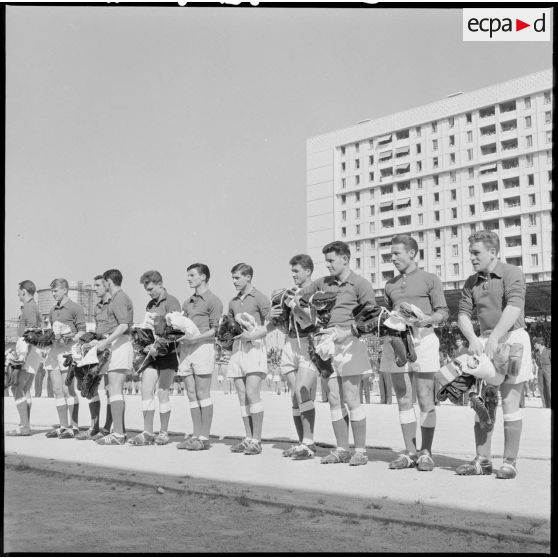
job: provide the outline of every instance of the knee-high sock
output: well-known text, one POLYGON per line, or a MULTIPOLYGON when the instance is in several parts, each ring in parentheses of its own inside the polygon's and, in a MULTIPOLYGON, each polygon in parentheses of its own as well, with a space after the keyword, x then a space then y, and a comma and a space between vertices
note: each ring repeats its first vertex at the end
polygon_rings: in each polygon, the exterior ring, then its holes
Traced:
POLYGON ((294 408, 293 406, 292 410, 293 422, 294 422, 299 442, 302 442, 303 437, 303 427, 302 423, 301 412, 299 408, 294 408))
POLYGON ((108 393, 107 394, 106 416, 104 427, 103 427, 106 431, 110 432, 112 425, 113 420, 112 417, 112 407, 110 403, 110 397, 108 393))
POLYGON ((112 413, 112 417, 114 422, 114 432, 118 434, 124 434, 124 407, 125 409, 124 399, 123 395, 119 394, 110 397, 110 405, 112 413))
POLYGON ((332 425, 336 439, 337 447, 345 450, 349 450, 349 430, 348 426, 349 418, 346 408, 344 406, 339 409, 331 409, 331 415, 332 425))
POLYGON ((484 430, 480 427, 480 423, 479 419, 477 415, 475 415, 474 432, 475 437, 476 453, 478 456, 483 457, 487 459, 491 459, 491 443, 493 431, 488 432, 484 430))
POLYGON ((366 418, 364 409, 360 406, 354 409, 349 410, 349 414, 354 441, 355 446, 355 450, 365 451, 366 431, 366 418))
POLYGON ((76 396, 71 396, 67 399, 68 409, 70 416, 71 425, 76 428, 78 427, 79 413, 79 398, 76 396))
MULTIPOLYGON (((153 434, 154 430, 153 426, 154 420, 155 406, 155 402, 153 398, 142 401, 142 406, 144 421, 144 431, 148 433, 153 434)), ((113 413, 113 420, 114 418, 114 411, 113 413)))
POLYGON ((252 417, 250 416, 250 412, 249 407, 245 405, 240 407, 240 411, 243 422, 245 429, 247 439, 248 438, 252 438, 253 428, 252 421, 252 417))
POLYGON ((29 406, 26 398, 24 397, 15 400, 16 407, 19 413, 20 421, 21 426, 25 428, 29 428, 29 406))
POLYGON ((520 441, 522 429, 522 420, 521 411, 510 414, 504 414, 504 458, 509 458, 516 459, 518 455, 520 441))
POLYGON ((160 416, 160 421, 161 425, 160 430, 164 432, 168 432, 168 427, 170 418, 171 410, 171 401, 165 401, 164 402, 160 402, 159 406, 160 416))
POLYGON ((200 437, 209 439, 212 421, 213 415, 213 402, 210 397, 199 401, 199 406, 201 413, 201 428, 200 437))
POLYGON ((314 402, 311 400, 304 402, 300 404, 301 419, 302 427, 302 432, 303 436, 302 441, 307 445, 314 442, 315 409, 314 402))
POLYGON ((189 405, 191 414, 193 429, 193 436, 199 436, 201 432, 201 411, 198 400, 189 401, 189 405))
POLYGON ((89 407, 91 419, 91 429, 95 431, 99 431, 99 424, 100 408, 101 406, 99 396, 95 395, 89 402, 89 407))
POLYGON ((434 407, 427 412, 421 412, 420 416, 421 428, 421 450, 426 449, 431 453, 432 446, 436 423, 436 411, 434 407))
POLYGON ((251 403, 249 407, 250 411, 250 415, 252 420, 252 438, 261 441, 262 435, 262 431, 264 411, 263 403, 260 401, 255 403, 251 403))
POLYGON ((59 418, 60 426, 66 428, 69 426, 68 417, 68 406, 64 397, 56 399, 56 406, 59 418))
POLYGON ((413 406, 411 409, 403 410, 399 410, 399 418, 406 450, 411 454, 417 454, 416 441, 416 425, 417 427, 416 414, 413 406))

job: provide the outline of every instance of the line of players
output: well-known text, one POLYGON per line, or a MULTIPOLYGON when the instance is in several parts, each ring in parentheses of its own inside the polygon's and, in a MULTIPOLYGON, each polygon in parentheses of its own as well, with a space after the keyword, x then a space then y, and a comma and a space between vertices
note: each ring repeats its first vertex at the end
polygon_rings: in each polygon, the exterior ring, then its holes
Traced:
MULTIPOLYGON (((100 445, 160 445, 169 444, 170 390, 176 372, 184 377, 194 431, 176 446, 191 451, 209 450, 213 409, 210 388, 215 362, 214 334, 223 309, 220 299, 209 289, 210 271, 205 264, 196 263, 187 267, 188 284, 195 292, 182 304, 165 290, 161 273, 149 270, 139 278, 150 298, 146 308, 154 318, 155 335, 162 335, 168 312, 181 311, 197 325, 200 335, 181 339, 178 351, 159 358, 140 376, 144 431, 128 440, 125 435, 123 384, 132 367, 133 351, 129 332, 133 319, 133 304, 122 288, 122 274, 114 268, 94 278, 94 287, 100 300, 95 309, 96 332, 102 339, 97 349, 112 348, 106 376, 108 402, 105 426, 100 428, 100 401, 98 395, 90 399, 91 429, 80 433, 77 425, 79 400, 73 386, 65 386, 66 371, 62 355, 70 350, 67 343, 56 341, 47 354, 44 365, 51 377, 60 427, 47 433, 47 437, 93 440, 100 445), (154 434, 155 391, 158 399, 160 430, 154 434)), ((366 465, 366 417, 359 398, 360 375, 371 372, 366 344, 356 336, 352 311, 358 304, 375 303, 373 285, 350 269, 350 248, 345 242, 335 241, 322 248, 329 275, 313 281, 313 261, 306 254, 295 255, 289 263, 296 291, 291 307, 301 324, 313 318, 299 303, 302 297, 321 291, 338 293, 328 326, 335 328, 333 374, 328 378, 329 402, 336 447, 320 461, 324 464, 347 463, 353 466, 366 465), (353 431, 354 451, 350 451, 349 432, 353 431)), ((392 374, 405 450, 389 465, 389 469, 415 468, 430 472, 435 466, 431 453, 436 423, 434 396, 434 375, 439 369, 439 341, 433 329, 449 318, 440 278, 417 267, 418 243, 409 235, 396 235, 391 244, 392 262, 399 273, 385 285, 386 308, 395 309, 404 301, 417 305, 427 317, 417 325, 417 361, 398 367, 390 344, 385 342, 379 371, 392 374), (416 383, 420 417, 415 414, 412 398, 412 375, 416 383), (422 434, 420 447, 416 443, 417 424, 422 434)), ((478 231, 469 237, 471 262, 475 271, 465 282, 459 306, 458 324, 473 354, 493 355, 500 338, 509 331, 524 348, 524 355, 531 355, 529 338, 524 328, 525 277, 519 268, 499 261, 499 237, 491 231, 478 231), (476 310, 482 335, 475 335, 471 318, 476 310)), ((281 310, 271 307, 269 299, 252 285, 253 267, 241 262, 231 269, 232 281, 237 293, 229 303, 228 312, 232 318, 245 311, 255 319, 256 327, 235 339, 227 369, 228 376, 234 380, 246 436, 230 450, 247 455, 260 454, 264 410, 259 391, 267 369, 267 355, 264 340, 281 310)), ((318 372, 308 354, 308 329, 288 327, 280 368, 292 392, 292 417, 300 441, 282 453, 296 461, 315 457, 314 429, 315 415, 314 402, 318 372)), ((509 378, 501 385, 504 426, 504 460, 496 474, 498 478, 515 478, 522 422, 519 407, 522 383, 529 375, 530 359, 525 358, 517 377, 509 378)), ((50 324, 58 321, 72 328, 71 346, 85 333, 84 310, 68 298, 68 282, 57 278, 50 284, 56 304, 49 313, 50 324)), ((8 435, 29 435, 30 386, 41 361, 40 351, 31 345, 14 396, 22 424, 8 435)), ((477 419, 474 430, 476 457, 456 470, 459 475, 492 474, 491 433, 481 429, 477 419)), ((34 298, 35 286, 30 280, 20 283, 18 295, 22 303, 19 336, 27 327, 40 327, 41 320, 34 298)))

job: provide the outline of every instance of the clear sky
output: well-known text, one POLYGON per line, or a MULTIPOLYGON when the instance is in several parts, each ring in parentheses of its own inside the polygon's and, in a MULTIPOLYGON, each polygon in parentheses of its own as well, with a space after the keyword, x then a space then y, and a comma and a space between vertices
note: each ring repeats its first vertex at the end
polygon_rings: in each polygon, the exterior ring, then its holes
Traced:
POLYGON ((373 118, 551 67, 552 43, 462 43, 460 9, 314 9, 127 7, 113 5, 96 7, 6 7, 6 228, 5 247, 6 317, 18 316, 17 283, 28 278, 44 289, 54 277, 91 281, 93 276, 115 266, 124 273, 124 288, 134 300, 138 320, 148 299, 138 279, 148 268, 161 270, 168 290, 182 301, 190 293, 185 278, 187 265, 199 261, 211 266, 211 287, 225 304, 234 294, 229 272, 233 265, 244 260, 255 268, 254 284, 266 293, 291 284, 288 258, 306 250, 305 201, 306 138, 373 118))

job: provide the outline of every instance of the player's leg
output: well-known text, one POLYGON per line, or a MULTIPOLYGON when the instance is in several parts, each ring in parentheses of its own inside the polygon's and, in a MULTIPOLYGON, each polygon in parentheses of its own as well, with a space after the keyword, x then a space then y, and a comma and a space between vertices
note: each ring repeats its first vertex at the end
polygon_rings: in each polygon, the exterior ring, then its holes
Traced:
POLYGON ((367 463, 368 459, 366 453, 366 417, 365 412, 360 400, 361 374, 354 374, 342 377, 342 384, 343 396, 349 410, 349 415, 355 446, 355 451, 349 463, 351 465, 363 465, 367 463))
POLYGON ((522 415, 519 407, 523 383, 510 384, 508 383, 502 383, 501 388, 503 417, 504 421, 504 445, 503 464, 496 473, 497 478, 506 479, 513 478, 517 475, 516 461, 518 454, 522 429, 522 415))
MULTIPOLYGON (((288 384, 291 388, 292 395, 291 399, 292 403, 292 414, 293 420, 297 434, 298 442, 301 443, 303 438, 303 430, 301 416, 301 412, 299 408, 298 400, 294 392, 294 388, 296 380, 296 375, 294 370, 283 372, 283 376, 288 384)), ((298 446, 298 444, 293 444, 282 452, 283 457, 292 457, 293 452, 298 446)))
POLYGON ((68 407, 68 412, 70 420, 70 425, 75 436, 79 433, 78 419, 79 417, 79 399, 76 392, 75 387, 76 382, 75 377, 72 381, 69 386, 66 385, 66 381, 68 372, 68 369, 60 369, 63 388, 68 407))
POLYGON ((111 415, 113 422, 113 432, 95 440, 98 445, 122 445, 126 442, 124 419, 125 410, 124 389, 127 374, 129 373, 129 369, 116 369, 108 371, 108 376, 109 398, 107 402, 107 409, 110 405, 111 411, 111 415))
POLYGON ((98 387, 97 387, 93 396, 89 401, 89 409, 91 420, 89 429, 76 435, 76 440, 90 440, 100 432, 99 426, 100 414, 100 407, 101 407, 99 394, 98 387))
POLYGON ((298 401, 302 426, 302 438, 300 446, 293 453, 292 458, 296 460, 313 458, 316 451, 316 447, 314 441, 315 407, 314 403, 316 394, 318 372, 311 364, 302 362, 301 361, 296 377, 295 387, 291 391, 298 401))
POLYGON ((46 436, 50 438, 59 437, 64 431, 69 431, 70 435, 69 437, 73 437, 73 432, 69 426, 68 415, 68 406, 66 400, 62 378, 59 368, 54 368, 47 371, 51 380, 52 388, 59 420, 60 424, 60 428, 47 432, 46 436))
POLYGON ((252 420, 246 394, 246 378, 242 376, 238 377, 234 377, 234 385, 238 396, 240 407, 240 412, 245 429, 245 438, 235 445, 231 446, 230 451, 234 453, 243 453, 251 440, 253 431, 252 424, 252 420))
POLYGON ((197 397, 196 392, 195 378, 194 377, 193 371, 190 367, 186 372, 187 375, 184 377, 186 389, 186 393, 189 403, 190 412, 192 421, 192 437, 199 437, 201 430, 201 411, 197 397))
MULTIPOLYGON (((130 439, 129 442, 132 445, 136 445, 140 446, 153 444, 155 440, 154 427, 155 401, 154 397, 155 387, 158 381, 158 370, 152 367, 148 367, 141 373, 141 380, 140 389, 142 401, 142 407, 144 426, 143 432, 130 439)), ((116 418, 113 415, 113 420, 116 418)))
POLYGON ((261 444, 264 410, 260 395, 261 385, 265 378, 266 374, 264 371, 246 372, 246 399, 249 406, 250 414, 252 422, 252 436, 249 445, 244 451, 244 455, 255 455, 261 453, 262 449, 261 444))
POLYGON ((396 396, 399 412, 399 418, 403 437, 406 450, 406 454, 401 454, 398 458, 389 464, 389 468, 394 469, 400 469, 412 467, 416 464, 417 455, 416 440, 416 435, 417 423, 415 411, 413 405, 413 387, 409 372, 398 372, 391 374, 392 383, 396 396))
POLYGON ((436 423, 436 415, 434 385, 434 373, 419 373, 413 372, 416 383, 417 398, 420 410, 421 440, 421 448, 417 462, 417 469, 423 471, 431 471, 434 467, 434 462, 431 456, 431 451, 436 423))
POLYGON ((104 425, 102 429, 105 435, 110 433, 112 426, 113 421, 112 416, 112 407, 110 403, 110 388, 109 390, 110 382, 108 374, 109 373, 105 374, 103 379, 106 398, 106 414, 105 421, 104 425))
POLYGON ((160 418, 160 431, 155 439, 155 443, 159 445, 165 445, 169 443, 168 427, 171 413, 170 391, 176 371, 174 368, 168 368, 166 367, 159 370, 159 383, 157 391, 158 395, 160 418))
POLYGON ((195 391, 201 414, 200 432, 196 439, 192 441, 190 449, 195 451, 200 450, 205 450, 209 449, 210 445, 209 439, 213 416, 213 403, 210 392, 212 376, 211 370, 209 373, 201 374, 194 373, 195 391))
POLYGON ((331 453, 321 459, 321 464, 344 463, 348 463, 351 457, 349 449, 349 418, 342 393, 342 382, 340 377, 335 373, 328 378, 327 384, 328 388, 328 400, 330 409, 332 425, 336 441, 336 448, 330 452, 331 453))
POLYGON ((19 427, 12 431, 6 432, 6 435, 11 436, 26 436, 30 435, 30 427, 29 406, 26 394, 26 388, 35 377, 22 368, 18 373, 17 382, 13 393, 16 407, 19 415, 20 421, 19 427))

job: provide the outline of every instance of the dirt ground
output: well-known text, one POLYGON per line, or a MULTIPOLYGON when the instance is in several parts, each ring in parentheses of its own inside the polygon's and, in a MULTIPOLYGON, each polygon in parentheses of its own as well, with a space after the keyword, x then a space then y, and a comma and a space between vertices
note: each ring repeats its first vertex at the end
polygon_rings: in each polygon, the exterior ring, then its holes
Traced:
POLYGON ((4 552, 49 553, 93 552, 98 553, 288 553, 336 552, 345 554, 390 552, 397 553, 548 553, 548 545, 533 543, 508 542, 500 537, 481 536, 433 528, 423 528, 348 516, 344 518, 320 510, 308 511, 288 506, 256 503, 243 496, 232 498, 173 491, 95 479, 84 480, 61 473, 38 471, 24 465, 9 465, 5 471, 4 509, 10 511, 4 515, 4 552))

